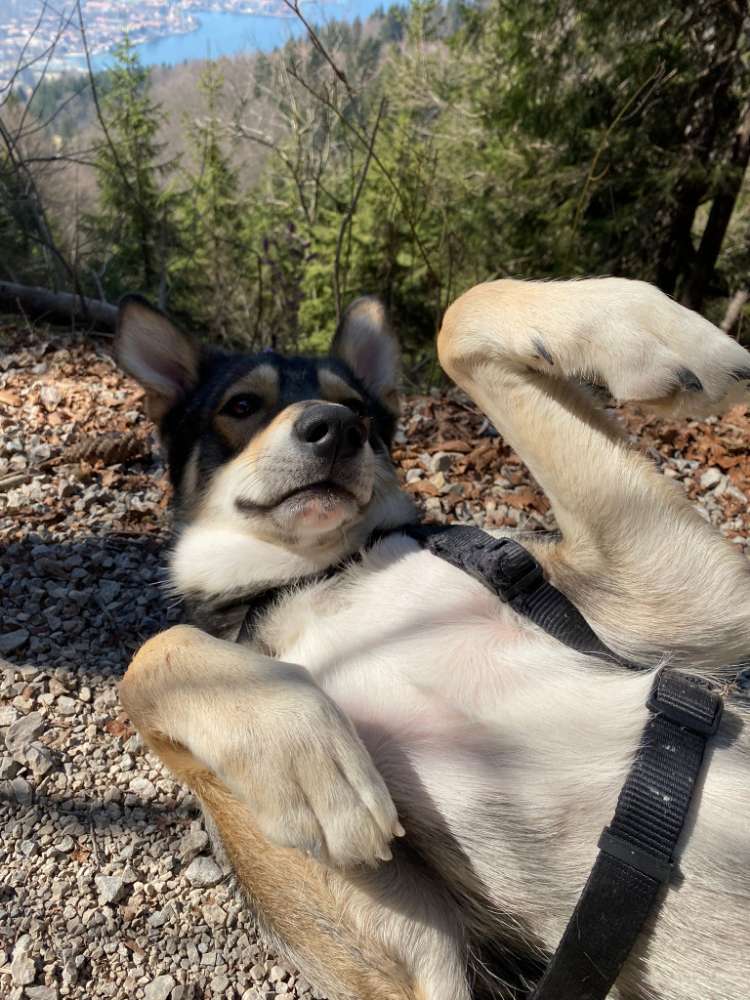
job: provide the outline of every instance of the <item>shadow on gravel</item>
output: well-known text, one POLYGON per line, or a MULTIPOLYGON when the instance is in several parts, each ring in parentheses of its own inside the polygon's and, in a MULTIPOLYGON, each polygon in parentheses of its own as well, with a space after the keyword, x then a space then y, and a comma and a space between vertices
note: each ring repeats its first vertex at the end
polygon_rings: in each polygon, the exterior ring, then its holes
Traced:
POLYGON ((10 809, 10 816, 28 821, 31 814, 36 813, 48 820, 61 821, 76 819, 85 827, 95 831, 115 827, 120 831, 130 828, 142 830, 144 826, 154 827, 163 832, 172 828, 182 829, 201 814, 197 801, 190 796, 184 796, 179 802, 174 798, 162 795, 159 799, 148 801, 129 794, 126 804, 106 802, 94 792, 89 796, 84 796, 78 791, 47 792, 39 788, 34 789, 33 800, 20 803, 0 785, 0 806, 6 804, 10 809))
POLYGON ((58 668, 102 675, 122 674, 136 648, 150 636, 182 619, 181 603, 169 596, 165 587, 167 543, 165 537, 103 535, 58 542, 40 535, 31 535, 0 550, 0 656, 16 664, 30 664, 42 669, 58 668))

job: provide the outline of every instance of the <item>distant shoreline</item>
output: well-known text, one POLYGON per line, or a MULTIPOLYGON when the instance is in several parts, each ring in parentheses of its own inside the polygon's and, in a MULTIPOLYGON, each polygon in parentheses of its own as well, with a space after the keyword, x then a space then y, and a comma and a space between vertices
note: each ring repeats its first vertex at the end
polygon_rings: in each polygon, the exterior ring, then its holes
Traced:
MULTIPOLYGON (((164 33, 155 33, 145 38, 141 36, 134 41, 134 48, 138 49, 174 39, 185 39, 200 32, 205 27, 206 18, 219 17, 263 20, 299 25, 302 32, 303 27, 298 18, 290 12, 271 13, 266 10, 252 11, 224 11, 203 10, 190 13, 191 18, 196 23, 185 31, 177 29, 164 33)), ((94 72, 100 72, 110 67, 101 64, 112 61, 115 46, 90 53, 94 72)), ((62 59, 67 69, 76 72, 87 72, 85 55, 76 53, 62 59)), ((327 7, 334 9, 344 7, 343 3, 334 2, 329 4, 318 3, 311 5, 320 9, 327 7)), ((183 61, 202 60, 205 56, 187 56, 183 61)), ((164 63, 151 63, 148 65, 175 65, 169 61, 164 63)), ((261 51, 261 49, 253 48, 246 51, 261 51)))

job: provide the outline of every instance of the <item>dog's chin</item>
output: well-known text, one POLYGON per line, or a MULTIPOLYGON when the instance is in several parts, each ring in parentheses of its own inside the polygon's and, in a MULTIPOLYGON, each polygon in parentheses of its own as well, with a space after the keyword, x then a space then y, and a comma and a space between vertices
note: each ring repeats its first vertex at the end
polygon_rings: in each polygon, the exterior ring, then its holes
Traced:
POLYGON ((340 485, 328 481, 303 486, 285 495, 277 501, 260 505, 246 499, 240 499, 235 503, 238 509, 254 520, 258 517, 276 532, 286 537, 306 538, 322 536, 346 526, 361 516, 365 504, 351 491, 340 485))
POLYGON ((359 512, 359 505, 353 494, 341 487, 330 483, 323 483, 310 486, 297 491, 283 500, 272 509, 272 516, 275 526, 299 536, 326 534, 341 527, 355 518, 359 512))

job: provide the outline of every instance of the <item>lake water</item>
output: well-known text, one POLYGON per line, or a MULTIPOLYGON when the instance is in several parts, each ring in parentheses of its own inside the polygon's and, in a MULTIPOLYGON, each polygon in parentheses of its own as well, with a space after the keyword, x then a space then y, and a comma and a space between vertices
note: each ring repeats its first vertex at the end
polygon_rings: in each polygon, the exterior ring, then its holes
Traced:
MULTIPOLYGON (((293 37, 301 37, 306 31, 297 17, 286 17, 206 11, 196 13, 201 26, 191 33, 166 37, 135 46, 143 66, 174 65, 187 60, 215 58, 232 55, 245 51, 270 51, 282 45, 293 37)), ((331 20, 353 21, 358 17, 363 19, 385 5, 382 0, 344 0, 338 3, 305 3, 302 9, 305 16, 310 22, 319 25, 331 20)), ((95 70, 106 69, 113 59, 107 53, 95 56, 92 61, 95 70)))

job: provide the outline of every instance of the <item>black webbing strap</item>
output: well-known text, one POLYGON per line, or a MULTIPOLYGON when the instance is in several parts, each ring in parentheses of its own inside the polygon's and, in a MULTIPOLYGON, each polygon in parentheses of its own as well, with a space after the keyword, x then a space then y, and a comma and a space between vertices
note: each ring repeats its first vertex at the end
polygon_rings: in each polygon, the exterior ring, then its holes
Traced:
POLYGON ((600 838, 598 856, 556 952, 530 1000, 602 1000, 607 996, 673 869, 674 851, 689 812, 707 741, 718 729, 722 708, 721 693, 695 678, 667 668, 658 673, 647 705, 652 713, 618 801, 613 819, 600 838))
POLYGON ((547 581, 537 560, 518 542, 511 538, 495 538, 479 528, 461 525, 415 525, 404 528, 404 532, 436 555, 468 573, 494 592, 514 609, 564 644, 584 653, 598 656, 629 667, 634 667, 603 644, 577 609, 564 594, 547 581))

